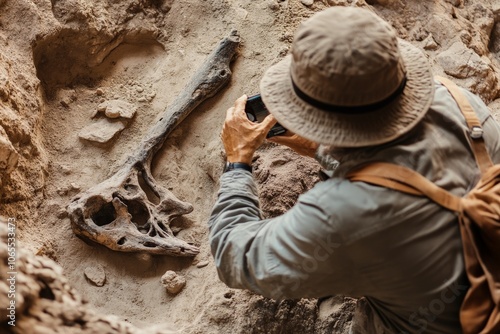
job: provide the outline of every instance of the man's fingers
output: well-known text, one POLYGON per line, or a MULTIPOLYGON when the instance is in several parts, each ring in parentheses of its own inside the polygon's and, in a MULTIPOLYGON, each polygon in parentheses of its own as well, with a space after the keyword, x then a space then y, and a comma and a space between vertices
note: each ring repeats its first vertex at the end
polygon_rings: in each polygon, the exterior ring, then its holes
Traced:
POLYGON ((234 108, 234 114, 240 116, 245 116, 246 118, 246 114, 244 113, 247 100, 247 95, 244 94, 235 101, 234 108))
POLYGON ((264 128, 266 131, 266 133, 269 132, 269 131, 277 122, 273 115, 269 114, 260 124, 260 126, 264 128))

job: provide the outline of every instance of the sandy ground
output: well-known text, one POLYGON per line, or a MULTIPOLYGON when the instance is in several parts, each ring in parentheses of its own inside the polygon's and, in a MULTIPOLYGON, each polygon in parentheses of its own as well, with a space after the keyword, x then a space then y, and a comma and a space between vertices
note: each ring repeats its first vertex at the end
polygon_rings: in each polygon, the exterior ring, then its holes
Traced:
MULTIPOLYGON (((219 134, 226 110, 239 95, 256 93, 263 72, 289 52, 294 31, 300 22, 314 13, 332 5, 366 6, 391 22, 400 36, 422 49, 427 55, 435 73, 447 76, 480 95, 496 115, 500 110, 500 2, 496 0, 472 1, 366 1, 360 0, 316 1, 308 7, 299 1, 202 0, 124 1, 54 0, 50 1, 0 0, 0 129, 0 136, 9 144, 6 150, 19 156, 16 167, 3 169, 0 215, 17 218, 19 243, 31 251, 55 260, 63 269, 68 281, 99 314, 112 314, 140 328, 157 326, 185 333, 234 333, 343 332, 347 327, 355 301, 341 297, 326 300, 272 301, 247 292, 229 289, 219 281, 209 250, 206 224, 216 193, 224 159, 219 134), (193 259, 118 253, 101 246, 89 245, 74 236, 65 209, 72 197, 107 178, 135 148, 149 128, 182 89, 199 65, 216 45, 232 29, 237 29, 242 39, 237 60, 232 65, 233 75, 230 84, 217 95, 201 105, 171 134, 153 162, 153 175, 160 184, 169 189, 181 200, 192 203, 194 211, 175 223, 178 238, 200 245, 200 254, 193 259), (133 105, 137 111, 124 130, 104 146, 79 138, 79 131, 97 121, 91 117, 102 102, 121 100, 133 105), (176 296, 167 293, 159 280, 168 269, 186 277, 186 287, 176 296), (85 269, 104 269, 104 286, 95 286, 84 275, 85 269), (209 265, 199 268, 198 264, 206 261, 209 265)), ((318 166, 311 160, 274 145, 267 145, 258 152, 256 166, 264 213, 268 216, 281 214, 294 203, 298 195, 316 183, 318 166)))

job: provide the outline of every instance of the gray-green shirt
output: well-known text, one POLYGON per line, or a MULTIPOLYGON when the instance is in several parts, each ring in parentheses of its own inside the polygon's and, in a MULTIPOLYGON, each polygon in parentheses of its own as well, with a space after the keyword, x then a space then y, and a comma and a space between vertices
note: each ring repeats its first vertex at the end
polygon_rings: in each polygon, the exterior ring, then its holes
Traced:
MULTIPOLYGON (((320 183, 300 197, 295 206, 283 215, 272 219, 262 220, 256 186, 251 174, 240 169, 222 174, 218 197, 209 221, 211 247, 220 278, 230 287, 248 289, 265 296, 278 299, 328 296, 338 294, 365 298, 363 304, 373 317, 354 319, 352 332, 357 333, 460 333, 459 307, 468 286, 464 270, 461 241, 456 215, 427 199, 360 182, 351 182, 344 178, 345 174, 357 165, 371 161, 384 161, 403 165, 421 173, 436 184, 461 197, 476 183, 479 173, 466 139, 467 128, 463 117, 455 101, 444 87, 437 83, 435 98, 428 113, 416 128, 403 138, 382 146, 352 150, 347 153, 331 152, 341 162, 332 178, 320 183)), ((500 161, 499 126, 489 113, 488 109, 478 97, 464 90, 484 126, 484 137, 495 164, 500 161)))

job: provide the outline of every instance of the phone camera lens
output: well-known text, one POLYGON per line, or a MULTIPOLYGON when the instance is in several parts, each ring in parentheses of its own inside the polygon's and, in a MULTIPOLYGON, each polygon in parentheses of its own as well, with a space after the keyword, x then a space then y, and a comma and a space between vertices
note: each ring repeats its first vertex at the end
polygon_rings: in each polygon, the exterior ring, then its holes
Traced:
POLYGON ((247 117, 250 121, 255 122, 256 120, 255 116, 253 114, 249 113, 247 113, 247 117))

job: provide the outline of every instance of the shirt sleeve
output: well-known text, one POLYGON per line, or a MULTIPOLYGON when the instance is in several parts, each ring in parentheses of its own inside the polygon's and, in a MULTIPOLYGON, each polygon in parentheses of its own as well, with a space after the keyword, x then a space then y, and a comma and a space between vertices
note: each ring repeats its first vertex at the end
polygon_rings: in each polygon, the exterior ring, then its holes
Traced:
POLYGON ((272 219, 262 220, 256 186, 251 173, 239 169, 222 174, 220 188, 209 222, 209 240, 220 279, 230 287, 247 289, 265 296, 278 299, 328 296, 333 294, 348 293, 352 288, 351 273, 349 259, 342 246, 341 235, 335 232, 335 219, 321 208, 322 194, 321 187, 316 187, 300 197, 296 205, 283 215, 272 219))

